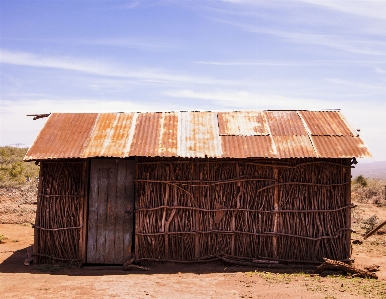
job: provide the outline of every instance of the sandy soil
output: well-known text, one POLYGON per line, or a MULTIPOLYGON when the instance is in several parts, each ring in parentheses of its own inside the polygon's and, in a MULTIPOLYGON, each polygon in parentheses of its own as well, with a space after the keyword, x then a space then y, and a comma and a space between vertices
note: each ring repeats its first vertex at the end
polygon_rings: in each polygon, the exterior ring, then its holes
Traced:
MULTIPOLYGON (((384 253, 384 246, 378 241, 377 245, 370 245, 371 240, 366 241, 361 245, 354 245, 355 265, 367 265, 375 263, 381 266, 379 273, 380 280, 374 280, 354 278, 338 275, 321 276, 312 274, 312 269, 289 269, 285 271, 272 269, 261 269, 231 266, 218 263, 199 265, 183 265, 155 263, 149 265, 150 271, 146 272, 136 271, 108 270, 99 268, 74 268, 58 265, 37 265, 23 266, 27 251, 33 242, 33 230, 30 225, 10 224, 0 224, 0 233, 8 238, 0 245, 0 298, 172 298, 290 298, 386 298, 386 259, 384 253)), ((376 235, 374 239, 384 239, 384 235, 376 235)))
MULTIPOLYGON (((151 270, 147 272, 135 271, 126 272, 118 269, 92 268, 73 268, 60 265, 36 265, 24 266, 27 250, 33 243, 33 230, 29 223, 34 221, 34 190, 32 186, 17 192, 4 189, 0 190, 0 237, 5 236, 0 244, 0 298, 168 298, 172 299, 191 298, 360 298, 386 298, 386 227, 377 234, 367 239, 361 244, 353 244, 354 266, 361 268, 375 264, 380 266, 379 280, 362 279, 344 276, 337 272, 324 273, 325 276, 313 275, 314 268, 262 269, 232 266, 221 263, 188 265, 156 263, 147 265, 151 270)), ((363 220, 375 214, 381 220, 386 220, 386 209, 370 204, 360 204, 353 210, 352 227, 357 232, 352 235, 352 239, 362 240, 363 231, 361 227, 363 220)))

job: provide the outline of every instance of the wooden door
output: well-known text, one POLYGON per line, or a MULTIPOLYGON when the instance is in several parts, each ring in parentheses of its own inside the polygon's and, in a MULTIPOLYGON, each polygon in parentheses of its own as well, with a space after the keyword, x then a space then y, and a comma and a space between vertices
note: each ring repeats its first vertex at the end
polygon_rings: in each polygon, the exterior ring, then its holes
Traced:
POLYGON ((96 159, 91 161, 90 180, 89 207, 87 247, 87 263, 102 264, 122 264, 130 258, 131 253, 133 230, 134 186, 135 160, 113 159, 96 159))

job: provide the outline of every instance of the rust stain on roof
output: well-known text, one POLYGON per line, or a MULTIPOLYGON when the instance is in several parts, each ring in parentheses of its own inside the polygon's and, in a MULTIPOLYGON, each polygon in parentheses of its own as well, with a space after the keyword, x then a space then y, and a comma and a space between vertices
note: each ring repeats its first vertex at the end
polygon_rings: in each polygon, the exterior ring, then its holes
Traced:
POLYGON ((178 151, 178 156, 183 157, 203 158, 208 157, 222 157, 221 141, 220 137, 217 117, 217 113, 211 112, 182 112, 179 114, 178 133, 179 138, 178 151))
POLYGON ((305 136, 307 133, 301 120, 296 111, 267 111, 265 113, 267 117, 270 130, 273 136, 297 136, 301 135, 305 136))
POLYGON ((133 117, 133 113, 129 113, 125 114, 121 113, 105 113, 99 115, 94 128, 91 134, 87 145, 83 153, 84 157, 123 157, 126 144, 132 124, 133 117))
POLYGON ((275 158, 279 157, 274 147, 273 141, 270 136, 221 136, 221 139, 223 151, 223 157, 232 158, 243 158, 254 157, 275 158))
POLYGON ((170 157, 177 156, 178 125, 178 114, 174 112, 169 113, 164 113, 161 119, 160 128, 160 132, 158 150, 158 156, 170 157))
POLYGON ((160 125, 161 125, 160 121, 163 113, 140 113, 138 116, 135 131, 128 156, 148 156, 153 157, 158 156, 159 136, 161 129, 160 125))
POLYGON ((239 111, 235 112, 222 112, 218 113, 218 117, 219 129, 220 135, 225 136, 249 136, 268 135, 267 124, 263 112, 259 111, 239 111))
POLYGON ((271 158, 320 157, 333 158, 366 157, 372 156, 361 139, 356 135, 339 111, 239 111, 237 112, 194 112, 130 113, 52 113, 26 155, 24 160, 35 160, 69 158, 146 156, 155 157, 189 157, 193 158, 216 157, 238 158, 259 157, 271 158))
POLYGON ((310 157, 317 157, 317 155, 308 136, 304 135, 296 135, 292 136, 272 136, 278 153, 278 157, 283 158, 290 158, 297 157, 295 158, 310 157))
POLYGON ((49 159, 62 158, 75 158, 82 157, 83 150, 89 134, 93 127, 98 114, 94 113, 65 114, 59 113, 52 113, 49 117, 45 125, 37 137, 32 147, 28 151, 24 159, 25 160, 49 159))
POLYGON ((300 111, 299 114, 304 120, 312 135, 327 136, 355 136, 358 134, 354 134, 349 127, 339 111, 300 111))
POLYGON ((312 136, 313 144, 314 142, 316 149, 317 147, 318 156, 326 158, 333 157, 349 158, 354 157, 371 157, 371 155, 361 139, 359 137, 343 136, 312 136))

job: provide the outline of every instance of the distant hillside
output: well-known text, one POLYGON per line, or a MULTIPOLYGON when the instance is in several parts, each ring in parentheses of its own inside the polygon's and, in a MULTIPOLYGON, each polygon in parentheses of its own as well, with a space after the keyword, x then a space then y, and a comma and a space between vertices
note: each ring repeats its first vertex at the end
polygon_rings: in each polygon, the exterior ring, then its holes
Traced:
POLYGON ((364 177, 371 178, 375 178, 386 179, 386 161, 379 161, 381 162, 362 163, 358 163, 352 170, 352 176, 353 178, 359 175, 363 175, 364 177))

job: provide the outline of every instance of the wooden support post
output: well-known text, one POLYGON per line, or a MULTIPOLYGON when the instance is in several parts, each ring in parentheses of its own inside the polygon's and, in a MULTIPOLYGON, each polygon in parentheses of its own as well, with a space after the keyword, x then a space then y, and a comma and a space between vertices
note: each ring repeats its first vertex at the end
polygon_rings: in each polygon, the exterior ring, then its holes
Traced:
MULTIPOLYGON (((195 214, 195 227, 196 233, 195 233, 194 237, 195 251, 194 255, 196 260, 200 258, 200 234, 196 232, 200 230, 200 214, 199 216, 200 211, 196 209, 195 214)), ((196 204, 196 208, 199 208, 202 201, 200 197, 201 195, 201 184, 198 185, 200 186, 195 186, 194 189, 194 195, 196 204)), ((193 162, 196 180, 201 180, 200 173, 200 164, 197 162, 193 162)))
MULTIPOLYGON (((141 232, 143 228, 139 227, 138 223, 140 223, 139 218, 139 212, 136 210, 142 207, 140 207, 140 202, 139 198, 140 198, 137 186, 137 184, 138 183, 134 183, 134 203, 133 212, 134 217, 133 230, 134 241, 132 245, 134 249, 134 255, 136 260, 140 257, 139 254, 139 241, 138 237, 137 232, 141 232)), ((139 174, 139 170, 138 157, 136 157, 135 160, 135 167, 134 182, 138 179, 139 174)))
MULTIPOLYGON (((165 257, 167 259, 169 259, 169 235, 167 234, 168 230, 168 225, 166 225, 166 220, 167 208, 164 208, 163 212, 162 225, 162 229, 165 234, 164 233, 165 257)), ((166 189, 164 199, 164 206, 168 206, 169 205, 168 200, 169 202, 169 189, 170 187, 167 183, 165 187, 166 189)), ((169 166, 166 166, 166 177, 169 181, 170 177, 170 171, 169 166)))
POLYGON ((83 199, 83 213, 80 215, 81 219, 80 224, 82 227, 80 245, 80 255, 82 259, 82 264, 85 264, 87 261, 87 245, 88 215, 88 207, 89 187, 89 183, 90 163, 90 159, 87 159, 83 164, 83 182, 84 184, 83 189, 83 193, 84 195, 82 201, 83 199))
MULTIPOLYGON (((240 182, 237 182, 237 187, 236 185, 237 193, 236 198, 233 199, 236 200, 236 207, 239 208, 240 208, 240 200, 241 192, 240 188, 241 184, 240 182)), ((236 250, 235 237, 235 233, 233 233, 231 236, 231 255, 235 255, 236 250)), ((233 211, 232 214, 231 226, 231 230, 234 232, 236 231, 236 211, 233 211)), ((240 174, 239 166, 239 162, 235 164, 236 172, 236 178, 239 178, 240 174)))
MULTIPOLYGON (((345 189, 345 205, 347 206, 351 205, 351 163, 350 159, 347 159, 347 167, 343 167, 343 170, 345 174, 345 183, 349 183, 344 187, 345 189)), ((347 238, 346 240, 348 252, 346 257, 347 259, 351 258, 351 231, 349 230, 345 230, 347 238)), ((346 213, 346 223, 345 227, 347 228, 351 228, 351 210, 352 209, 349 208, 345 209, 346 213)))
POLYGON ((44 165, 41 161, 40 163, 39 178, 38 186, 37 205, 34 233, 33 256, 33 263, 37 265, 38 259, 38 257, 39 249, 40 232, 38 228, 36 228, 40 226, 41 200, 42 188, 42 184, 44 173, 43 174, 44 165))
MULTIPOLYGON (((274 199, 273 197, 274 209, 275 211, 279 210, 279 186, 277 185, 274 188, 274 199)), ((279 256, 278 251, 277 240, 277 236, 273 236, 273 240, 272 241, 274 258, 278 258, 279 256)), ((279 213, 274 213, 273 225, 274 225, 273 229, 274 233, 278 233, 278 227, 279 213)), ((277 184, 278 180, 278 168, 274 166, 273 172, 276 183, 277 184)))

